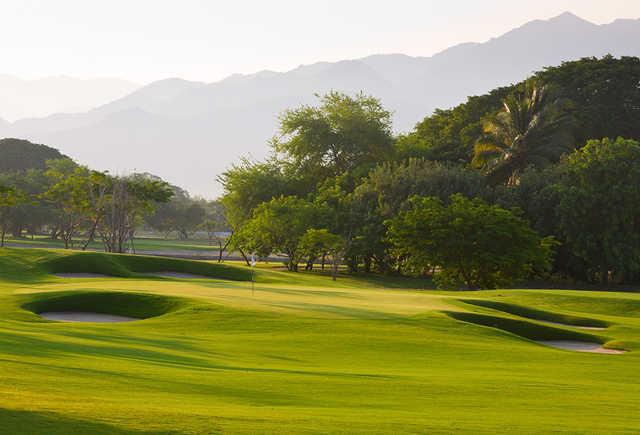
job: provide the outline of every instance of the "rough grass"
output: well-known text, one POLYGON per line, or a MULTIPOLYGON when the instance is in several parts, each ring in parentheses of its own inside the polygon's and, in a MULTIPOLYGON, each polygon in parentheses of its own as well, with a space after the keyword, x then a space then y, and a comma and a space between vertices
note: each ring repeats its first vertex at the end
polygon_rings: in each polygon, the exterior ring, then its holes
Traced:
POLYGON ((547 290, 507 290, 472 292, 425 291, 418 281, 360 276, 341 277, 334 283, 324 274, 292 274, 267 266, 259 269, 254 293, 247 281, 166 280, 153 278, 57 279, 43 266, 67 253, 22 249, 0 251, 0 427, 4 433, 194 433, 636 433, 640 431, 640 385, 635 381, 640 363, 640 294, 547 290), (462 303, 461 299, 496 301, 530 309, 606 322, 611 327, 594 335, 607 342, 631 351, 621 355, 586 354, 549 348, 530 342, 550 334, 581 335, 578 331, 539 324, 515 313, 462 303), (141 321, 115 324, 79 324, 44 322, 25 308, 57 307, 66 309, 74 304, 83 309, 104 306, 141 315, 164 314, 141 321))

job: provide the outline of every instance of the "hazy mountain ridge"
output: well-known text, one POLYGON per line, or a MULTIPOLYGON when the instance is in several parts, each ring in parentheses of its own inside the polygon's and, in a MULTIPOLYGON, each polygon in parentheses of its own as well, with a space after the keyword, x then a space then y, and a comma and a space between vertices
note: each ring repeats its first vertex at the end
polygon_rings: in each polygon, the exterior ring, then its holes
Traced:
POLYGON ((97 105, 123 97, 140 86, 127 80, 107 78, 80 79, 64 76, 47 77, 35 80, 24 80, 12 75, 0 74, 0 117, 7 119, 17 119, 39 117, 58 112, 77 112, 89 110, 97 105))
POLYGON ((302 65, 288 72, 263 71, 248 75, 234 75, 220 81, 208 84, 177 79, 170 79, 152 83, 122 98, 82 114, 54 115, 41 119, 22 120, 9 126, 0 124, 0 135, 22 137, 55 146, 82 162, 98 168, 122 170, 149 170, 196 193, 210 195, 220 192, 214 178, 240 156, 249 154, 261 159, 268 151, 267 140, 276 133, 277 115, 284 109, 315 102, 314 93, 323 93, 333 89, 351 93, 362 91, 379 97, 387 108, 393 111, 397 130, 407 130, 437 107, 446 108, 462 102, 467 97, 518 81, 544 67, 587 56, 620 55, 640 55, 640 20, 617 20, 609 24, 597 25, 566 13, 549 20, 536 20, 483 43, 459 44, 430 57, 412 57, 400 54, 374 55, 360 59, 302 65))

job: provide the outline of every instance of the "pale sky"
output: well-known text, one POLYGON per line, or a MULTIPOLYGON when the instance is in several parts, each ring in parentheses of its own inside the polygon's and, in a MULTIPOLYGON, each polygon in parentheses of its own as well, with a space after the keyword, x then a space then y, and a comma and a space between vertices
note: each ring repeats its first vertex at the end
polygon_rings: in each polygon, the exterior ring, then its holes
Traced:
POLYGON ((234 73, 251 73, 265 69, 283 71, 321 60, 331 61, 354 58, 380 53, 402 53, 417 56, 428 56, 457 43, 470 41, 481 42, 534 19, 545 19, 567 11, 598 24, 607 23, 617 18, 640 18, 640 0, 542 0, 530 1, 508 0, 316 0, 312 1, 290 0, 249 1, 245 0, 0 0, 0 73, 12 74, 29 79, 53 75, 67 75, 77 77, 121 77, 141 84, 171 76, 212 82, 234 73))

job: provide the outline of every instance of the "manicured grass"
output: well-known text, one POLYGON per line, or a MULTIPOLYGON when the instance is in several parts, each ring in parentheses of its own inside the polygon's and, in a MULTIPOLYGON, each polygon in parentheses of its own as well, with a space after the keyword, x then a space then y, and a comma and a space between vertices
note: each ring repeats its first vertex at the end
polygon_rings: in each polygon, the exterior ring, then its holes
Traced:
POLYGON ((59 253, 56 257, 41 263, 42 268, 50 273, 96 273, 114 276, 127 277, 132 277, 140 274, 167 271, 174 272, 187 273, 221 279, 246 281, 251 279, 249 270, 223 264, 168 258, 164 258, 136 255, 111 255, 103 253, 64 251, 59 253))
MULTIPOLYGON (((429 282, 385 277, 343 276, 335 283, 322 273, 288 273, 271 264, 259 267, 254 293, 250 283, 237 280, 188 280, 141 277, 137 260, 152 268, 159 259, 101 255, 100 262, 123 268, 135 278, 62 279, 49 275, 52 265, 62 261, 68 269, 87 267, 87 258, 61 251, 0 249, 0 428, 7 433, 346 433, 362 432, 383 433, 637 433, 640 429, 640 383, 635 381, 640 365, 640 294, 557 290, 504 290, 473 292, 447 292, 428 290, 429 282), (51 308, 82 309, 148 318, 137 322, 114 324, 72 324, 43 321, 33 312, 51 308), (589 354, 558 350, 536 344, 532 339, 585 337, 631 351, 621 355, 589 354), (556 319, 588 319, 610 325, 604 331, 580 331, 538 323, 540 311, 556 319)), ((227 266, 240 276, 248 271, 239 264, 227 266)))
MULTIPOLYGON (((193 239, 183 240, 148 237, 142 237, 134 239, 134 245, 137 251, 188 251, 203 252, 218 251, 218 245, 209 245, 208 240, 198 239, 193 239)), ((9 244, 30 247, 64 248, 64 244, 62 240, 53 240, 46 236, 37 236, 33 238, 29 237, 17 238, 7 237, 6 242, 9 244)), ((100 241, 94 241, 87 246, 93 249, 102 250, 104 247, 100 241)), ((82 245, 81 239, 76 242, 76 248, 80 248, 82 245)))

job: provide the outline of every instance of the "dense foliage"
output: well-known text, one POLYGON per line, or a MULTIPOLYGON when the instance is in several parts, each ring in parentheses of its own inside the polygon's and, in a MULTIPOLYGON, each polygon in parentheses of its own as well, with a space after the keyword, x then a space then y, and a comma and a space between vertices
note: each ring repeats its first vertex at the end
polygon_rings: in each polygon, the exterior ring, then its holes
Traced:
MULTIPOLYGON (((575 120, 568 132, 573 138, 569 144, 572 148, 580 147, 589 139, 608 137, 613 138, 620 136, 640 140, 640 86, 640 59, 636 57, 617 58, 606 56, 602 58, 587 58, 576 61, 566 62, 559 66, 548 68, 533 75, 532 80, 545 85, 555 93, 555 98, 569 102, 565 112, 575 120)), ((499 113, 503 107, 504 101, 524 86, 523 82, 507 87, 499 88, 485 95, 470 97, 467 102, 450 109, 437 111, 420 122, 412 133, 400 138, 399 143, 401 157, 422 157, 432 160, 468 163, 473 159, 475 144, 482 135, 484 122, 499 113)))
POLYGON ((351 97, 333 92, 319 99, 319 105, 286 111, 281 117, 281 134, 274 142, 274 154, 265 162, 244 161, 228 170, 220 179, 226 191, 221 200, 231 227, 235 230, 234 245, 245 252, 261 255, 286 254, 288 269, 297 271, 299 262, 305 262, 309 270, 319 258, 335 257, 352 271, 358 270, 431 275, 445 286, 492 287, 541 275, 550 269, 555 276, 591 281, 636 282, 640 277, 636 238, 636 173, 640 165, 635 156, 636 141, 605 139, 621 135, 633 139, 640 139, 640 59, 607 57, 588 58, 549 68, 520 83, 477 96, 452 109, 439 110, 419 123, 412 133, 392 139, 388 113, 375 98, 359 95, 351 97))
POLYGON ((35 144, 25 140, 10 138, 0 139, 0 173, 19 171, 24 171, 30 169, 44 169, 48 160, 62 159, 66 157, 57 150, 45 145, 35 144))
POLYGON ((564 180, 559 184, 560 200, 558 211, 562 236, 573 252, 584 263, 586 276, 589 280, 606 282, 610 279, 622 282, 636 281, 640 275, 640 188, 640 143, 635 141, 619 139, 615 141, 604 139, 599 141, 589 141, 586 146, 569 156, 565 163, 566 173, 564 180))
POLYGON ((551 253, 551 240, 543 240, 531 229, 526 221, 512 212, 497 206, 488 204, 478 198, 471 200, 457 193, 450 198, 450 203, 446 206, 439 198, 414 196, 409 200, 407 209, 388 221, 389 235, 399 262, 405 263, 406 269, 423 274, 431 271, 435 272, 435 280, 442 287, 455 288, 462 284, 469 288, 493 288, 510 284, 516 279, 525 278, 535 271, 543 272, 549 268, 551 253))
POLYGON ((474 157, 472 162, 477 166, 483 168, 492 183, 506 183, 510 185, 516 185, 523 170, 532 165, 543 167, 559 159, 561 155, 569 150, 572 139, 570 132, 570 115, 566 114, 569 105, 567 101, 555 99, 546 85, 540 86, 531 80, 523 84, 522 89, 518 89, 512 94, 506 97, 503 102, 503 110, 488 118, 483 124, 483 134, 477 141, 474 147, 474 157))

